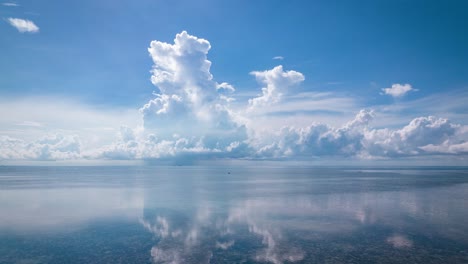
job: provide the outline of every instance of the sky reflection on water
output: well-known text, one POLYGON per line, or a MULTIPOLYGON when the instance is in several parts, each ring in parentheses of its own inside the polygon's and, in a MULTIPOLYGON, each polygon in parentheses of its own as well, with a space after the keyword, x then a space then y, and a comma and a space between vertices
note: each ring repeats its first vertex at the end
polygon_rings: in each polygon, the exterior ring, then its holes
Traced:
POLYGON ((232 169, 229 175, 224 168, 182 167, 166 168, 144 167, 100 168, 94 167, 49 169, 15 168, 8 167, 0 170, 0 234, 5 237, 0 244, 0 263, 28 261, 33 263, 88 262, 227 263, 348 263, 352 262, 427 263, 462 263, 468 261, 468 227, 467 220, 468 180, 466 170, 411 170, 411 174, 394 171, 357 171, 334 169, 246 168, 232 169))

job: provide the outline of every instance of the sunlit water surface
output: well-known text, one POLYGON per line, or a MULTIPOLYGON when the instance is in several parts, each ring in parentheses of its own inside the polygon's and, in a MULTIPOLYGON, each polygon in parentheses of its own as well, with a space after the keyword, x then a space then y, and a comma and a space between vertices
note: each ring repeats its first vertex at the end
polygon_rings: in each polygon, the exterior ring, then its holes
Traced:
POLYGON ((0 263, 428 263, 468 263, 468 170, 460 168, 358 169, 342 168, 296 168, 166 167, 14 167, 1 166, 0 171, 0 263))

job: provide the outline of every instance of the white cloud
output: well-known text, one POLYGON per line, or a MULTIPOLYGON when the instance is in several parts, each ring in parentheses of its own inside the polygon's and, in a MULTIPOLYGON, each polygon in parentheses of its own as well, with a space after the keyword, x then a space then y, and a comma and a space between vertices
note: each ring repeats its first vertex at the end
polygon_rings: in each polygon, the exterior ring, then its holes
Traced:
POLYGON ((68 135, 66 136, 59 134, 50 135, 33 142, 26 142, 22 140, 13 138, 6 136, 0 136, 0 160, 68 160, 81 158, 80 154, 81 146, 79 138, 75 135, 68 135))
MULTIPOLYGON (((236 96, 236 101, 231 106, 239 112, 245 112, 246 119, 245 122, 249 129, 259 132, 262 131, 277 131, 284 127, 292 126, 297 127, 305 127, 315 123, 322 123, 333 126, 341 126, 350 120, 362 107, 358 99, 334 93, 312 92, 302 92, 298 93, 292 93, 283 95, 282 99, 277 103, 261 107, 255 108, 255 111, 246 111, 245 105, 236 96)), ((250 94, 249 98, 253 97, 250 94)))
POLYGON ((35 33, 39 32, 39 28, 33 21, 24 19, 16 18, 8 18, 7 20, 9 24, 16 28, 19 32, 24 33, 26 32, 31 33, 35 33))
POLYGON ((4 6, 13 7, 15 7, 20 6, 18 4, 11 2, 6 2, 1 4, 4 6))
POLYGON ((285 127, 275 134, 258 134, 249 142, 256 153, 256 157, 288 158, 299 159, 314 156, 334 156, 367 158, 378 157, 401 157, 446 154, 454 155, 467 153, 468 127, 459 124, 455 124, 446 119, 431 116, 415 118, 407 125, 399 129, 372 129, 370 125, 375 114, 368 110, 361 110, 354 119, 342 126, 337 128, 324 124, 316 123, 303 128, 285 127))
POLYGON ((231 85, 225 82, 224 82, 220 84, 215 85, 217 86, 216 87, 219 91, 219 89, 223 89, 228 91, 230 92, 234 92, 235 90, 235 88, 231 85))
POLYGON ((265 85, 262 89, 262 95, 255 98, 249 100, 249 102, 251 109, 267 105, 276 103, 280 100, 284 93, 289 93, 288 89, 297 84, 302 82, 305 79, 302 73, 292 70, 288 71, 284 71, 282 66, 280 65, 270 70, 262 71, 255 71, 251 72, 251 75, 255 76, 258 82, 265 85))
POLYGON ((38 122, 32 121, 24 121, 16 124, 16 125, 20 126, 37 127, 43 127, 44 125, 38 122))
MULTIPOLYGON (((139 159, 152 160, 156 159, 163 160, 171 159, 177 163, 186 164, 198 159, 237 157, 244 157, 248 156, 247 151, 248 145, 242 140, 236 140, 240 137, 243 137, 245 133, 245 128, 240 128, 239 131, 220 133, 208 134, 204 137, 185 137, 175 134, 170 138, 159 138, 156 134, 148 133, 144 130, 138 135, 134 137, 128 137, 121 135, 120 140, 112 144, 93 151, 87 158, 94 159, 139 159), (126 137, 128 140, 121 140, 126 137)), ((133 134, 124 129, 119 133, 133 134)))
POLYGON ((382 90, 384 93, 393 97, 401 97, 403 96, 410 91, 417 91, 417 89, 411 88, 413 87, 409 84, 394 84, 390 87, 392 88, 382 88, 382 90))
POLYGON ((282 56, 276 56, 271 59, 275 60, 284 60, 284 57, 282 56))
MULTIPOLYGON (((146 128, 151 128, 153 124, 157 122, 157 127, 160 131, 168 119, 171 127, 181 126, 186 127, 190 124, 201 127, 216 126, 219 115, 224 115, 228 112, 222 106, 224 101, 219 98, 218 90, 235 90, 232 86, 224 82, 219 84, 214 81, 210 70, 211 62, 206 58, 211 46, 208 41, 191 35, 184 31, 177 35, 172 44, 156 41, 152 41, 148 50, 154 62, 151 81, 160 90, 160 94, 156 94, 156 98, 147 103, 141 110, 143 114, 146 128)), ((172 129, 170 134, 177 133, 182 134, 186 129, 172 129)))
MULTIPOLYGON (((413 119, 409 124, 400 129, 391 130, 389 129, 379 129, 367 131, 363 143, 367 153, 372 156, 385 156, 390 157, 422 155, 427 155, 440 153, 444 146, 451 145, 457 145, 465 143, 468 139, 467 127, 458 124, 454 124, 446 119, 431 116, 427 117, 421 117, 413 119)), ((459 148, 457 153, 460 154, 465 151, 459 148)), ((454 152, 458 148, 453 148, 454 152)))
POLYGON ((425 146, 420 147, 420 150, 421 149, 428 153, 441 154, 468 154, 468 141, 454 144, 447 140, 443 142, 443 143, 439 145, 429 144, 425 146))
POLYGON ((141 159, 172 160, 177 163, 186 164, 198 159, 229 158, 258 159, 288 159, 301 160, 313 157, 328 157, 387 158, 434 155, 462 155, 468 153, 468 127, 452 123, 446 119, 433 117, 424 117, 416 118, 407 125, 398 129, 374 129, 370 127, 375 114, 370 110, 361 110, 353 119, 339 127, 333 127, 326 124, 316 123, 300 128, 289 126, 277 131, 251 131, 247 133, 244 126, 238 131, 208 134, 204 137, 185 137, 175 134, 170 138, 158 138, 157 134, 149 133, 142 128, 121 127, 120 131, 115 142, 104 147, 83 149, 79 136, 57 134, 48 136, 38 140, 30 142, 7 136, 0 137, 0 160, 52 160, 75 159, 121 159, 126 160, 141 159), (249 137, 244 139, 245 134, 249 137))
POLYGON ((104 109, 88 105, 84 103, 62 97, 30 97, 18 98, 4 97, 0 99, 0 112, 10 114, 1 116, 0 121, 0 135, 8 136, 14 138, 18 138, 27 142, 32 142, 46 135, 52 134, 73 135, 77 135, 80 139, 84 150, 92 148, 98 148, 104 145, 114 142, 117 134, 121 125, 125 125, 133 128, 141 126, 142 119, 137 109, 108 107, 104 109))
POLYGON ((468 92, 464 90, 453 91, 431 94, 427 96, 411 100, 400 101, 396 103, 388 105, 389 104, 374 106, 374 108, 379 117, 374 124, 377 127, 392 127, 401 126, 407 123, 409 119, 430 115, 444 117, 458 123, 467 124, 468 122, 468 110, 466 107, 466 103, 468 100, 468 92))
POLYGON ((206 58, 211 46, 207 40, 195 37, 184 31, 174 37, 174 44, 157 41, 152 41, 148 50, 154 62, 151 79, 153 84, 159 88, 159 93, 139 110, 143 113, 144 127, 147 137, 138 144, 142 157, 157 158, 164 156, 174 156, 177 152, 203 154, 224 152, 228 148, 232 149, 232 143, 243 142, 247 137, 244 126, 236 120, 236 114, 227 106, 233 99, 226 96, 223 92, 234 93, 234 87, 226 82, 218 83, 214 81, 210 72, 211 62, 206 58), (178 138, 174 138, 174 134, 178 134, 178 138))
MULTIPOLYGON (((397 110, 386 110, 381 107, 376 111, 369 109, 360 110, 358 100, 326 92, 295 92, 290 88, 304 81, 303 73, 291 70, 285 71, 281 65, 269 70, 250 72, 262 86, 262 94, 256 97, 250 95, 243 100, 237 100, 235 87, 226 82, 216 82, 210 71, 211 63, 207 57, 211 46, 208 41, 191 35, 184 31, 176 36, 173 44, 153 40, 148 50, 154 63, 151 80, 160 91, 138 110, 126 109, 94 109, 81 104, 60 99, 27 98, 20 100, 3 99, 0 105, 0 112, 11 113, 0 118, 0 160, 61 160, 65 159, 150 160, 174 161, 178 163, 186 163, 206 159, 284 159, 305 160, 314 157, 349 157, 365 159, 436 155, 468 155, 468 127, 463 125, 433 116, 415 118, 405 125, 389 128, 373 128, 374 117, 397 110), (334 124, 328 119, 341 120, 334 124)), ((410 85, 393 85, 388 94, 395 94, 402 87, 407 90, 413 90, 410 85)), ((457 107, 463 106, 463 99, 456 103, 457 107)))
POLYGON ((361 141, 364 137, 364 133, 367 129, 367 125, 373 119, 373 112, 369 110, 361 110, 354 119, 350 121, 340 128, 334 128, 325 124, 315 123, 304 128, 284 127, 276 134, 269 137, 258 137, 253 140, 254 149, 258 150, 255 154, 259 157, 288 158, 295 158, 315 156, 353 156, 359 154, 362 150, 362 146, 361 141))
POLYGON ((268 107, 263 107, 256 109, 254 113, 249 113, 252 115, 274 115, 278 113, 290 113, 295 114, 309 111, 334 112, 349 113, 350 110, 358 111, 359 109, 355 99, 343 96, 332 94, 328 94, 308 92, 304 93, 300 93, 287 95, 283 96, 281 101, 277 102, 276 104, 268 105, 268 107))
POLYGON ((236 99, 232 97, 229 97, 235 92, 235 88, 231 84, 224 82, 220 84, 216 84, 216 88, 218 92, 219 93, 220 93, 219 98, 227 103, 229 103, 235 101, 236 99))

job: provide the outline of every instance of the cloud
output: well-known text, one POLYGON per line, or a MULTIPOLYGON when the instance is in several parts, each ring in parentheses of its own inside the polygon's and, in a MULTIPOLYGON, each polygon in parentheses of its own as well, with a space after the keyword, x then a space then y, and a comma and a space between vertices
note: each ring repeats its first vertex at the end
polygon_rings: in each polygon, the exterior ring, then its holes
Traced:
POLYGON ((31 33, 35 33, 39 32, 39 28, 33 21, 17 18, 8 18, 7 21, 9 24, 16 28, 19 32, 24 33, 26 32, 31 33))
POLYGON ((262 89, 262 95, 255 98, 249 100, 249 104, 252 108, 250 109, 276 103, 280 100, 284 93, 289 93, 288 89, 297 84, 302 82, 305 79, 302 73, 293 70, 287 71, 283 71, 283 66, 279 65, 270 70, 262 71, 254 71, 249 74, 253 75, 259 83, 265 85, 262 89))
POLYGON ((37 127, 43 127, 44 125, 38 122, 32 121, 24 121, 16 124, 16 125, 20 126, 37 127))
POLYGON ((235 88, 231 85, 225 82, 224 82, 220 84, 215 85, 217 86, 216 87, 219 91, 219 89, 223 89, 228 91, 230 92, 234 92, 235 90, 235 88))
POLYGON ((392 127, 401 126, 408 122, 408 119, 413 118, 430 115, 443 117, 451 120, 455 122, 467 124, 468 122, 468 110, 466 107, 466 103, 468 100, 468 91, 460 90, 455 90, 455 91, 436 93, 412 100, 408 100, 400 101, 395 104, 387 104, 375 106, 373 108, 379 116, 373 125, 381 127, 392 127))
POLYGON ((176 35, 173 44, 156 41, 152 41, 148 50, 154 63, 152 71, 151 81, 158 88, 160 93, 155 93, 155 98, 146 103, 140 110, 143 116, 146 138, 137 143, 141 156, 147 158, 156 158, 173 156, 181 152, 188 155, 195 154, 199 155, 232 152, 234 145, 238 146, 243 144, 247 137, 245 126, 238 121, 236 114, 227 106, 233 99, 225 95, 235 91, 234 87, 226 82, 217 83, 210 72, 211 62, 206 58, 211 46, 207 40, 195 37, 184 31, 176 35))
POLYGON ((271 135, 264 134, 254 137, 250 142, 257 158, 269 158, 301 159, 309 157, 346 157, 371 158, 381 157, 396 158, 401 157, 446 154, 458 155, 467 153, 468 131, 468 126, 453 123, 446 119, 432 116, 415 118, 407 125, 399 129, 374 129, 370 127, 375 115, 372 110, 361 110, 354 119, 342 126, 337 128, 324 124, 316 123, 303 128, 297 128, 290 126, 284 127, 278 132, 271 135))
POLYGON ((116 142, 93 151, 87 158, 92 159, 117 159, 121 160, 132 159, 155 160, 172 160, 178 164, 188 164, 199 159, 230 158, 236 158, 249 156, 247 153, 249 150, 246 142, 242 141, 245 134, 245 126, 238 130, 221 133, 216 132, 202 137, 190 136, 192 137, 185 137, 175 134, 170 138, 160 138, 155 134, 149 133, 146 131, 141 131, 138 135, 134 135, 125 128, 120 131, 120 140, 116 142), (238 140, 240 136, 242 140, 238 140))
POLYGON ((389 95, 396 98, 398 97, 402 97, 403 96, 410 91, 417 91, 417 89, 411 88, 413 87, 409 84, 393 84, 391 88, 382 88, 382 92, 383 90, 384 94, 389 95))
POLYGON ((284 57, 282 56, 276 56, 271 59, 275 60, 284 60, 284 57))
POLYGON ((81 144, 79 139, 76 135, 72 135, 52 134, 33 142, 26 142, 22 140, 13 138, 6 136, 0 136, 0 160, 65 160, 81 158, 80 152, 81 150, 81 144))
POLYGON ((8 115, 3 115, 0 119, 0 135, 6 136, 24 141, 26 143, 32 143, 43 137, 56 134, 60 134, 64 136, 75 136, 79 137, 83 154, 90 152, 117 141, 122 123, 136 131, 142 124, 141 116, 137 109, 109 107, 105 108, 99 108, 62 97, 25 97, 21 98, 7 97, 0 98, 0 112, 9 113, 8 115))
POLYGON ((209 130, 231 128, 238 126, 231 116, 232 112, 225 108, 225 101, 218 92, 225 91, 234 92, 234 87, 225 82, 219 84, 214 81, 210 69, 211 63, 206 57, 211 47, 210 43, 206 40, 190 35, 185 31, 177 34, 173 44, 156 41, 152 41, 148 50, 154 62, 151 79, 152 83, 159 88, 160 93, 155 94, 155 98, 151 100, 141 108, 146 129, 157 129, 159 134, 165 132, 161 130, 166 124, 171 127, 169 138, 175 133, 185 135, 186 127, 199 128, 199 131, 190 131, 201 135, 209 130))
POLYGON ((209 134, 204 137, 183 137, 176 134, 169 138, 160 138, 142 128, 121 127, 114 143, 98 148, 83 150, 79 136, 52 135, 30 142, 7 136, 0 137, 0 159, 6 160, 11 159, 53 160, 74 159, 96 159, 129 160, 137 159, 150 160, 171 160, 180 164, 188 164, 197 160, 233 158, 252 159, 287 159, 301 160, 317 157, 336 157, 369 159, 370 158, 391 158, 434 155, 463 155, 468 153, 468 127, 451 122, 446 119, 431 116, 416 118, 400 129, 375 129, 370 126, 376 116, 372 110, 360 110, 354 118, 341 126, 335 127, 321 123, 314 123, 305 127, 287 126, 278 131, 261 132, 249 131, 243 126, 239 131, 209 134), (243 139, 238 140, 240 133, 243 139), (247 139, 243 138, 247 134, 247 139))
POLYGON ((368 124, 373 118, 373 112, 370 110, 361 110, 353 119, 340 128, 334 128, 324 124, 316 123, 304 128, 284 127, 275 135, 270 138, 257 138, 253 140, 258 157, 286 158, 290 157, 295 158, 315 156, 354 156, 361 152, 363 147, 361 141, 364 137, 364 133, 368 124))
POLYGON ((419 148, 427 153, 440 154, 468 154, 468 142, 464 142, 455 144, 450 143, 448 140, 443 142, 443 143, 439 145, 429 144, 425 146, 419 148))
POLYGON ((373 113, 369 110, 361 110, 352 121, 339 128, 334 128, 324 124, 317 123, 304 128, 285 127, 281 130, 278 138, 272 142, 276 142, 275 143, 261 147, 259 152, 260 156, 269 155, 280 158, 289 157, 312 156, 354 156, 362 151, 361 141, 364 137, 363 132, 371 119, 372 121, 373 113))
MULTIPOLYGON (((427 155, 445 153, 441 150, 449 148, 448 146, 463 145, 468 139, 467 126, 452 123, 447 119, 431 116, 427 117, 421 117, 413 119, 409 124, 400 129, 391 130, 389 129, 378 129, 367 131, 363 141, 363 145, 369 155, 374 156, 382 156, 393 157, 404 156, 427 155)), ((467 151, 463 148, 459 148, 453 147, 451 154, 461 154, 467 151)))
POLYGON ((11 2, 6 2, 1 4, 4 6, 13 7, 15 7, 20 6, 18 4, 11 2))
MULTIPOLYGON (((153 62, 151 81, 158 90, 138 111, 116 110, 108 111, 98 110, 61 100, 31 98, 18 101, 4 100, 0 105, 0 111, 12 113, 0 119, 0 160, 60 160, 64 159, 172 161, 178 164, 191 164, 199 160, 234 159, 262 159, 305 160, 316 157, 337 158, 380 159, 437 155, 468 155, 468 129, 465 125, 435 116, 419 116, 391 128, 374 128, 375 118, 379 120, 384 110, 360 109, 359 101, 328 92, 296 92, 291 88, 306 80, 302 73, 292 70, 284 70, 281 65, 267 70, 250 72, 258 82, 262 93, 256 97, 249 93, 240 101, 235 89, 229 82, 218 82, 210 72, 211 62, 207 59, 211 45, 207 40, 193 36, 184 31, 176 35, 173 43, 152 41, 148 50, 153 62), (278 120, 290 120, 279 125, 271 125, 278 120), (333 124, 329 119, 341 121, 333 124)), ((398 89, 414 90, 409 84, 403 85, 396 84, 389 88, 388 94, 398 94, 398 89)), ((463 99, 457 105, 463 107, 463 99)))
MULTIPOLYGON (((284 127, 294 126, 295 127, 305 127, 315 123, 321 123, 333 126, 340 126, 352 119, 355 113, 362 109, 362 104, 358 99, 347 96, 334 93, 322 92, 301 92, 295 93, 285 94, 279 102, 266 106, 253 109, 245 113, 247 123, 249 128, 255 131, 277 131, 284 127)), ((241 111, 245 111, 245 106, 240 104, 238 98, 232 106, 241 111)))

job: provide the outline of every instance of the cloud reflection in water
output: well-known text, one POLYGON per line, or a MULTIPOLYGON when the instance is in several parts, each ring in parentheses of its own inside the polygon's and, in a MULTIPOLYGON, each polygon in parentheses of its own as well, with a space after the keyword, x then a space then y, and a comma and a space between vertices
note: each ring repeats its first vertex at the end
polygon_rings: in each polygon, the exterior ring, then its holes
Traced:
POLYGON ((434 189, 429 194, 427 189, 405 191, 338 193, 318 195, 297 195, 270 197, 239 197, 228 202, 226 208, 213 202, 210 196, 199 196, 197 202, 203 205, 192 212, 156 208, 146 212, 140 222, 149 231, 154 234, 156 243, 151 250, 151 255, 155 263, 208 263, 252 261, 256 262, 279 263, 307 262, 314 258, 314 250, 323 255, 322 248, 334 245, 340 250, 357 250, 361 247, 377 248, 381 250, 407 250, 413 248, 417 242, 410 237, 440 236, 446 239, 462 240, 467 226, 461 225, 463 213, 454 214, 462 205, 447 206, 446 201, 434 197, 446 197, 449 193, 458 191, 465 186, 451 186, 434 189), (444 228, 447 224, 460 227, 456 232, 449 232, 444 228))

